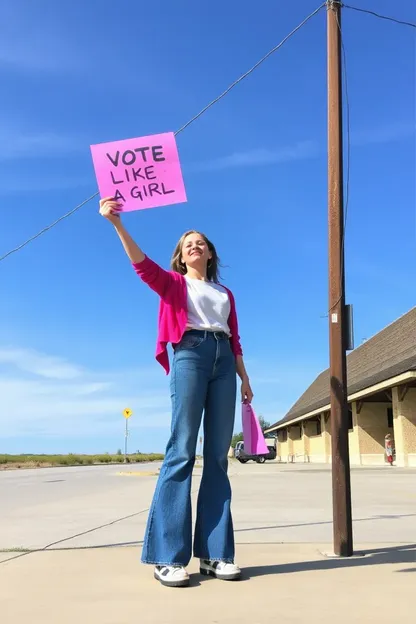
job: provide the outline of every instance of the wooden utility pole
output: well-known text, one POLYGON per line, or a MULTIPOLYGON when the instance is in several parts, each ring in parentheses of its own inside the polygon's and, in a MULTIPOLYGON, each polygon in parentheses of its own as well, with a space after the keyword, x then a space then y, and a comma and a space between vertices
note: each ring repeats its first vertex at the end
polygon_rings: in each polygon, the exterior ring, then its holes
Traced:
POLYGON ((327 4, 328 83, 328 213, 329 235, 329 331, 330 353, 330 393, 331 415, 333 518, 334 555, 349 557, 353 554, 351 496, 348 434, 348 413, 346 357, 345 294, 344 261, 343 161, 342 96, 341 34, 341 1, 329 0, 327 4))

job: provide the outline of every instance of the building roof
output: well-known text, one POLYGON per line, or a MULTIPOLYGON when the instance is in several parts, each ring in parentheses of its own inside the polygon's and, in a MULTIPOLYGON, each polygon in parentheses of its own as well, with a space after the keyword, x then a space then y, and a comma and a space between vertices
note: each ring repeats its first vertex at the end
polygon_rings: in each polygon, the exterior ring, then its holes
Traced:
MULTIPOLYGON (((416 306, 408 312, 350 353, 347 357, 347 373, 348 395, 350 395, 409 371, 416 371, 416 306)), ((330 400, 329 387, 330 389, 329 368, 321 373, 292 407, 284 418, 271 426, 268 430, 305 415, 329 404, 330 400)))

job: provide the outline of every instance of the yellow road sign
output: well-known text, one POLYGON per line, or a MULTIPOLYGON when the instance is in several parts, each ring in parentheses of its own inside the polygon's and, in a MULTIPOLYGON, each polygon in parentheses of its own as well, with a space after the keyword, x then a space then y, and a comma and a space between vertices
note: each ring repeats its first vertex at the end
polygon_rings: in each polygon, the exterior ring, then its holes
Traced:
POLYGON ((133 413, 131 409, 127 408, 123 411, 124 418, 125 417, 127 419, 131 417, 133 413))

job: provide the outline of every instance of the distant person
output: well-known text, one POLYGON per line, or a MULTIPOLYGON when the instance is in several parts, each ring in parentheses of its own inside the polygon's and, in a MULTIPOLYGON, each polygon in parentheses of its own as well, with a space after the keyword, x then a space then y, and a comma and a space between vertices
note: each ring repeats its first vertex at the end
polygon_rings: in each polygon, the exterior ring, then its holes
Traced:
POLYGON ((386 457, 388 462, 392 467, 393 463, 393 444, 391 434, 387 434, 385 437, 385 449, 386 457))
POLYGON ((228 461, 227 457, 233 433, 236 397, 236 372, 242 380, 241 399, 251 402, 253 395, 242 356, 234 297, 230 291, 219 284, 218 273, 219 260, 214 246, 201 232, 189 231, 182 236, 174 251, 169 272, 164 270, 144 254, 123 227, 119 214, 120 204, 111 198, 100 200, 100 214, 113 224, 134 269, 141 279, 160 296, 159 323, 156 358, 168 374, 170 370, 167 345, 172 344, 174 353, 171 377, 172 420, 171 433, 149 515, 142 554, 142 563, 155 565, 155 578, 165 586, 180 587, 190 584, 186 568, 192 556, 191 478, 195 459, 198 433, 204 411, 204 465, 198 500, 193 552, 200 561, 200 573, 225 580, 239 580, 242 570, 234 563, 235 549, 231 508, 231 488, 227 473, 228 461))

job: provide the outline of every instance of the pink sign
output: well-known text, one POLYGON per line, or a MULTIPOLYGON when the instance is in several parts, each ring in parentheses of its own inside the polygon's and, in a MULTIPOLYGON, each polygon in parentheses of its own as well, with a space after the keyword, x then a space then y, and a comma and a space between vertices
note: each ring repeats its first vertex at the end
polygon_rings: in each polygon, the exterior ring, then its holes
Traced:
POLYGON ((90 146, 98 185, 101 197, 113 197, 121 203, 124 211, 132 211, 185 202, 187 201, 185 190, 174 133, 161 134, 94 145, 90 146))

